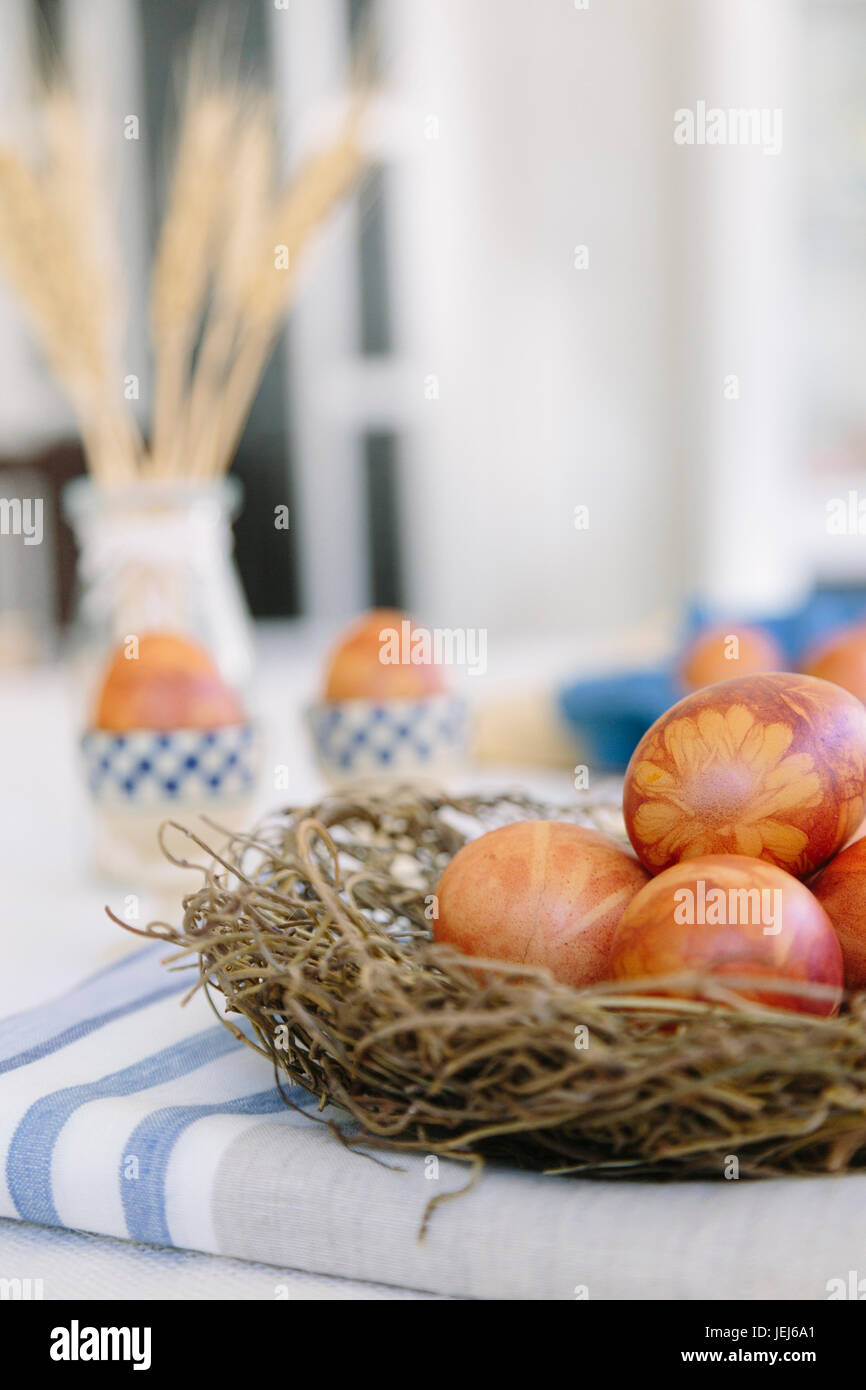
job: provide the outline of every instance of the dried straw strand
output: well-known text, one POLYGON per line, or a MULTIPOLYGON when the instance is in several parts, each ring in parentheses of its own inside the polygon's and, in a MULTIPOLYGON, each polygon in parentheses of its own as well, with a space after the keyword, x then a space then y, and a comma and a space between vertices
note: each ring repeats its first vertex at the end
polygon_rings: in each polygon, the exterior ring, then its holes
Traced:
POLYGON ((193 477, 208 472, 202 461, 210 455, 213 433, 214 403, 219 397, 235 346, 243 331, 244 300, 243 292, 250 262, 259 254, 271 205, 275 168, 275 143, 271 105, 260 98, 250 102, 240 117, 228 157, 230 165, 231 206, 225 209, 226 232, 215 269, 213 293, 188 396, 184 429, 186 454, 193 477))
POLYGON ((118 467, 131 462, 132 432, 116 402, 121 382, 113 379, 107 358, 105 329, 88 298, 88 278, 73 230, 52 200, 43 181, 17 152, 0 148, 0 262, 28 318, 51 368, 65 389, 76 411, 91 466, 102 481, 115 481, 118 467))
POLYGON ((183 411, 193 350, 198 336, 213 266, 224 196, 224 161, 238 116, 239 93, 200 91, 196 74, 190 81, 169 197, 154 263, 151 296, 151 327, 156 363, 154 398, 151 473, 163 477, 182 471, 183 411))
POLYGON ((46 89, 42 103, 47 158, 45 176, 47 193, 77 257, 79 290, 89 320, 99 336, 102 362, 93 409, 96 427, 105 435, 99 452, 106 468, 120 480, 129 481, 135 478, 143 449, 136 421, 121 395, 123 336, 126 318, 126 295, 109 198, 105 165, 99 158, 80 101, 58 80, 46 89))
POLYGON ((212 401, 214 426, 210 439, 203 447, 200 471, 211 476, 225 469, 236 448, 269 357, 298 281, 298 262, 313 234, 358 180, 364 163, 358 140, 358 111, 353 107, 336 137, 308 159, 275 202, 239 296, 242 307, 233 357, 227 367, 220 392, 212 401), (278 248, 287 248, 288 267, 277 266, 278 248))

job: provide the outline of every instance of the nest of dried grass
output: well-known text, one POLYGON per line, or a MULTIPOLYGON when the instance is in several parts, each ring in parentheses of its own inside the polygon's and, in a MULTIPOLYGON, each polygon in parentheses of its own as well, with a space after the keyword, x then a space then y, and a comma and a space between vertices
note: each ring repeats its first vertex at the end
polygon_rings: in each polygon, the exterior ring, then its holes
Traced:
MULTIPOLYGON (((247 835, 230 835, 218 853, 184 827, 173 826, 214 856, 201 889, 184 899, 182 925, 152 924, 146 932, 197 956, 198 988, 215 989, 252 1024, 256 1047, 287 1077, 354 1117, 364 1141, 464 1157, 500 1159, 545 1171, 611 1176, 719 1176, 736 1157, 741 1176, 842 1172, 866 1166, 866 993, 851 999, 835 1020, 743 1003, 712 980, 699 982, 704 1001, 646 993, 632 985, 600 985, 580 992, 555 983, 543 970, 472 961, 432 941, 426 909, 444 865, 468 837, 512 819, 555 816, 622 835, 615 792, 567 811, 518 796, 453 798, 403 789, 382 794, 332 796, 308 808, 286 810, 247 835)), ((189 863, 165 844, 170 858, 187 868, 189 863)))

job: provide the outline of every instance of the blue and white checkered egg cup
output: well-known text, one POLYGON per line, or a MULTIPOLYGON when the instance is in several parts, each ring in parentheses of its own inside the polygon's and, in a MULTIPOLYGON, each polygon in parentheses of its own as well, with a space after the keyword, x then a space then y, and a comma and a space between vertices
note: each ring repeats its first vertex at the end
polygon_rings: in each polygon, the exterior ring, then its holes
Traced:
POLYGON ((247 723, 208 731, 181 729, 167 732, 139 731, 117 734, 99 730, 87 731, 82 740, 88 787, 96 803, 134 809, 194 807, 234 800, 249 793, 256 780, 254 727, 247 723))
POLYGON ((462 766, 469 747, 469 712, 466 700, 452 695, 436 695, 420 699, 364 700, 360 699, 317 703, 308 708, 307 717, 319 768, 334 786, 363 780, 383 778, 410 779, 437 778, 462 766))
POLYGON ((233 829, 242 824, 251 808, 259 773, 260 751, 257 730, 251 722, 209 730, 183 729, 164 731, 137 730, 122 734, 92 729, 83 734, 81 745, 87 785, 100 827, 95 848, 98 866, 112 877, 128 882, 141 875, 168 884, 171 867, 159 849, 159 827, 165 819, 188 818, 202 812, 233 829))

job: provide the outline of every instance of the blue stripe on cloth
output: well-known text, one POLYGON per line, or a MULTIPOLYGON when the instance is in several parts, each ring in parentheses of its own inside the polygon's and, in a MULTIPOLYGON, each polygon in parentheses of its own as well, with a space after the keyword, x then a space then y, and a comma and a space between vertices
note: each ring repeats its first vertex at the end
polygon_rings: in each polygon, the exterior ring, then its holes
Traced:
MULTIPOLYGON (((161 1245, 173 1244, 165 1210, 165 1179, 172 1150, 184 1130, 198 1119, 218 1114, 255 1116, 275 1113, 286 1109, 278 1089, 274 1086, 267 1091, 220 1103, 166 1107, 147 1116, 134 1130, 127 1144, 127 1154, 121 1162, 120 1175, 121 1193, 129 1237, 134 1240, 161 1245), (138 1160, 136 1177, 127 1177, 123 1168, 131 1155, 138 1160)), ((299 1087, 292 1087, 287 1094, 299 1106, 304 1102, 317 1104, 316 1098, 299 1087)))
POLYGON ((54 1052, 129 1012, 189 988, 194 981, 192 971, 169 974, 161 963, 166 948, 159 944, 124 958, 87 979, 67 993, 29 1010, 0 1020, 0 1074, 17 1068, 54 1052))
POLYGON ((52 1154, 57 1140, 68 1119, 82 1106, 96 1100, 131 1095, 183 1076, 242 1046, 224 1027, 218 1025, 176 1043, 129 1066, 89 1083, 63 1088, 34 1102, 20 1121, 10 1144, 6 1167, 8 1185, 14 1205, 22 1219, 45 1224, 62 1225, 54 1203, 51 1179, 52 1154))

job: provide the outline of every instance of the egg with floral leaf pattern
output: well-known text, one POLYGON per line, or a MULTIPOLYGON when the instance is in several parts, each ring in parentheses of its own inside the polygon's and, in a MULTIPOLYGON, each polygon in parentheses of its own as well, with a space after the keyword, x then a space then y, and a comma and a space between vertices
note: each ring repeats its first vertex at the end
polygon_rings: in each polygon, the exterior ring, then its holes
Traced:
POLYGON ((721 682, 690 694, 661 716, 638 743, 625 774, 623 808, 626 829, 636 853, 652 874, 682 860, 706 854, 738 854, 766 860, 801 878, 811 874, 841 848, 862 821, 866 804, 866 707, 840 687, 816 678, 790 673, 768 673, 721 682))

